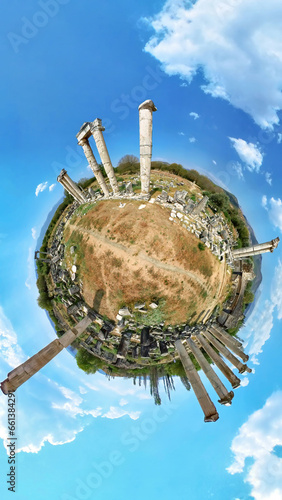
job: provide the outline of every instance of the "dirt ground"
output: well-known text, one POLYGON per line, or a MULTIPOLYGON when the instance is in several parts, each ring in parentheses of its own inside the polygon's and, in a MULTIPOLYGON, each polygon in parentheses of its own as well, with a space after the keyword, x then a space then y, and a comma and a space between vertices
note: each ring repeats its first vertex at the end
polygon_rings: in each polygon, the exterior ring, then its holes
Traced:
POLYGON ((198 247, 199 240, 178 223, 169 222, 170 210, 160 205, 126 200, 123 208, 118 200, 99 201, 84 217, 73 217, 66 226, 65 233, 67 267, 71 266, 74 257, 69 250, 72 245, 76 246, 76 263, 80 277, 83 282, 83 296, 91 307, 98 291, 102 298, 99 312, 114 320, 120 306, 132 306, 137 302, 156 302, 162 305, 160 311, 163 320, 170 324, 175 324, 194 321, 201 314, 204 318, 204 311, 212 311, 216 305, 224 299, 226 294, 226 286, 229 278, 226 272, 226 264, 221 262, 206 248, 202 252, 198 247), (140 205, 147 205, 140 210, 140 205))

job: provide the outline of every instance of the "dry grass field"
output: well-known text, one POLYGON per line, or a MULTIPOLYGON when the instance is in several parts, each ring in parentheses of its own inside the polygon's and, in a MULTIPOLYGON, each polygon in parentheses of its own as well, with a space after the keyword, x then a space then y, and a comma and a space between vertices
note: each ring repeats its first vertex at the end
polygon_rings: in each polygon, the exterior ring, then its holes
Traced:
POLYGON ((83 283, 83 295, 87 303, 92 307, 96 293, 103 291, 100 312, 113 320, 121 306, 133 307, 136 302, 145 302, 147 307, 151 301, 159 303, 159 318, 170 324, 193 322, 204 311, 213 310, 216 305, 224 300, 229 279, 226 270, 226 264, 222 263, 206 248, 202 252, 198 247, 199 240, 178 223, 169 222, 170 210, 162 206, 145 202, 145 208, 139 209, 143 202, 126 200, 123 208, 118 200, 107 200, 96 204, 83 216, 74 216, 68 223, 65 230, 66 256, 66 265, 69 269, 73 263, 75 255, 79 276, 83 283), (75 254, 70 253, 70 246, 76 246, 75 254))

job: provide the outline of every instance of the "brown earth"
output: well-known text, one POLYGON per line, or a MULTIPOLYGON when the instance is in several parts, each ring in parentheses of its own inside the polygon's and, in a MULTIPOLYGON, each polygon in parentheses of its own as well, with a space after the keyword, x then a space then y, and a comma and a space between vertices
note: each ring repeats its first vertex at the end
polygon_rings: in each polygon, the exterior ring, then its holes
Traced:
POLYGON ((201 320, 209 310, 210 314, 216 305, 224 300, 226 293, 226 285, 229 280, 226 273, 226 264, 221 262, 206 248, 202 252, 198 247, 199 239, 182 227, 180 222, 174 223, 169 220, 170 210, 160 205, 126 200, 123 208, 118 200, 106 200, 98 203, 83 216, 73 216, 66 226, 65 232, 66 254, 66 265, 69 269, 74 262, 69 250, 72 245, 76 246, 76 260, 79 276, 83 283, 83 294, 85 300, 91 307, 98 291, 102 297, 99 312, 114 320, 120 307, 125 305, 131 307, 137 302, 145 302, 147 306, 152 301, 159 303, 158 314, 158 322, 164 320, 168 323, 175 324, 194 321, 202 313, 201 320), (146 205, 144 209, 138 209, 141 204, 146 205))

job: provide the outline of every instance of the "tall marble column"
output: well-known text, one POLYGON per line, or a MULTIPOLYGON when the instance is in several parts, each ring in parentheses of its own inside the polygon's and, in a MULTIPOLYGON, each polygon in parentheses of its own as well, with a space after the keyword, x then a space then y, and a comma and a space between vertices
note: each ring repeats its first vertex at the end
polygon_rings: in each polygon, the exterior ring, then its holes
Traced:
POLYGON ((209 332, 204 330, 202 333, 217 350, 222 353, 222 355, 232 363, 239 371, 239 373, 243 373, 246 371, 250 373, 251 373, 252 370, 248 368, 245 364, 241 363, 230 351, 209 332))
POLYGON ((87 201, 86 197, 83 192, 68 175, 65 169, 62 169, 58 177, 57 176, 57 181, 62 184, 63 187, 73 196, 75 200, 82 204, 83 203, 87 201))
POLYGON ((222 338, 226 339, 227 337, 233 344, 233 345, 239 348, 242 348, 242 342, 235 337, 231 335, 223 328, 216 323, 214 323, 210 326, 219 333, 221 334, 222 338))
POLYGON ((141 195, 149 195, 150 189, 150 176, 151 168, 152 146, 152 113, 157 110, 152 100, 145 100, 139 107, 139 117, 140 139, 140 166, 141 188, 141 195))
POLYGON ((279 237, 276 238, 268 242, 261 244, 259 244, 248 247, 237 249, 232 251, 232 253, 234 260, 243 258, 268 252, 273 252, 276 247, 277 249, 280 239, 279 237))
POLYGON ((190 337, 187 341, 188 346, 198 362, 200 366, 211 383, 220 398, 219 403, 225 405, 230 405, 234 395, 233 391, 228 392, 228 391, 217 375, 214 371, 212 367, 205 357, 201 351, 190 337))
POLYGON ((64 333, 61 337, 54 340, 41 350, 19 366, 8 373, 7 379, 1 382, 1 389, 4 394, 15 391, 20 386, 29 379, 49 362, 60 352, 66 347, 70 345, 77 337, 86 330, 86 328, 94 321, 88 316, 82 320, 73 328, 64 333))
POLYGON ((102 120, 97 118, 92 122, 91 127, 91 132, 94 138, 96 145, 98 151, 102 162, 114 193, 115 194, 119 194, 119 190, 118 185, 114 171, 108 151, 106 145, 103 134, 103 132, 105 129, 102 125, 102 120))
POLYGON ((225 345, 237 356, 241 358, 244 362, 248 361, 249 357, 248 355, 247 355, 237 346, 230 340, 231 336, 224 335, 212 326, 211 325, 208 329, 215 337, 225 345))
POLYGON ((191 359, 184 346, 183 345, 181 340, 177 340, 175 343, 175 346, 179 354, 180 358, 188 379, 194 391, 200 405, 204 413, 205 417, 205 422, 213 422, 217 420, 219 416, 214 405, 209 396, 191 359))
POLYGON ((85 155, 90 167, 92 170, 99 185, 99 186, 106 197, 110 196, 109 195, 109 191, 102 173, 94 155, 94 154, 87 138, 83 138, 85 139, 80 140, 78 144, 82 147, 85 155))
POLYGON ((216 365, 227 379, 228 379, 231 384, 233 389, 234 389, 240 386, 240 380, 234 373, 226 364, 222 358, 220 356, 207 341, 203 336, 202 334, 198 334, 197 338, 199 342, 209 356, 216 365))

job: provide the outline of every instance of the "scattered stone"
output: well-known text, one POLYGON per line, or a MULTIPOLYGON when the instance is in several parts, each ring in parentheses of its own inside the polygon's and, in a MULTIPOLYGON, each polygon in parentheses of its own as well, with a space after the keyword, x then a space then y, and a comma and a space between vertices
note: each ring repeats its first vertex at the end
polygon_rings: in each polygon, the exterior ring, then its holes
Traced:
POLYGON ((156 303, 152 303, 148 306, 152 309, 154 309, 158 308, 158 305, 156 303))
POLYGON ((128 308, 126 307, 122 308, 121 308, 118 313, 121 316, 131 316, 131 314, 128 308))
POLYGON ((76 273, 77 269, 77 268, 74 264, 71 269, 73 273, 76 273))
POLYGON ((127 203, 120 203, 119 206, 119 208, 123 208, 126 204, 127 203))
POLYGON ((80 290, 79 286, 75 285, 71 287, 70 286, 69 291, 70 295, 74 295, 80 292, 80 290))
POLYGON ((143 204, 138 207, 140 209, 138 210, 145 208, 146 206, 147 205, 143 204))
POLYGON ((138 303, 134 305, 134 309, 139 309, 137 310, 144 308, 145 307, 145 303, 139 303, 138 305, 138 303))

